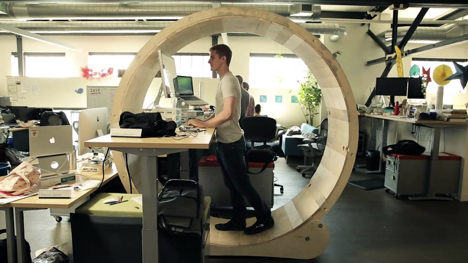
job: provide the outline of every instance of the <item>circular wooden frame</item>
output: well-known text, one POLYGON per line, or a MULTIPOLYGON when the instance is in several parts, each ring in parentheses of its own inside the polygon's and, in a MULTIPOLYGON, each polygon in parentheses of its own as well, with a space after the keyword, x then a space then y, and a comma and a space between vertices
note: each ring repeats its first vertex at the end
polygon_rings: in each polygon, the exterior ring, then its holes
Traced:
MULTIPOLYGON (((341 194, 350 176, 355 159, 358 137, 358 120, 355 101, 348 81, 341 67, 326 47, 307 30, 282 16, 262 10, 242 8, 217 8, 193 14, 172 24, 153 37, 139 52, 121 80, 113 105, 111 120, 112 127, 118 126, 119 116, 124 111, 140 112, 149 86, 160 69, 157 50, 161 49, 172 55, 191 42, 204 37, 227 32, 243 32, 266 37, 286 47, 304 61, 319 82, 328 111, 329 125, 327 146, 318 169, 306 187, 291 201, 272 213, 275 220, 275 228, 251 237, 241 234, 214 232, 212 227, 211 244, 230 250, 241 247, 254 247, 295 233, 300 236, 299 228, 309 222, 316 222, 328 212, 341 194)), ((122 155, 117 152, 114 157, 122 181, 128 190, 128 179, 122 155)), ((259 254, 248 249, 243 254, 266 255, 280 255, 275 252, 259 254)), ((139 189, 138 173, 132 172, 132 179, 139 189)), ((298 173, 290 176, 300 176, 298 173)), ((309 246, 316 246, 312 242, 309 246)))

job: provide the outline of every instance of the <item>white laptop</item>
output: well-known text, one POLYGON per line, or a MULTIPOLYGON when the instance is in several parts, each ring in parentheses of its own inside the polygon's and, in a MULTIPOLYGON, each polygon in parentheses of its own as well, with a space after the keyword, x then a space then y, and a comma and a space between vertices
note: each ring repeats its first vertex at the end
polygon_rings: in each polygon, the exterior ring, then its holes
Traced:
POLYGON ((48 156, 44 157, 40 157, 38 158, 39 162, 39 166, 41 170, 41 177, 45 177, 60 174, 67 174, 70 170, 70 163, 67 154, 61 154, 63 155, 48 156))
POLYGON ((33 127, 29 129, 29 135, 30 155, 31 157, 46 156, 54 155, 65 154, 73 152, 72 127, 71 125, 63 125, 61 126, 51 126, 33 127))

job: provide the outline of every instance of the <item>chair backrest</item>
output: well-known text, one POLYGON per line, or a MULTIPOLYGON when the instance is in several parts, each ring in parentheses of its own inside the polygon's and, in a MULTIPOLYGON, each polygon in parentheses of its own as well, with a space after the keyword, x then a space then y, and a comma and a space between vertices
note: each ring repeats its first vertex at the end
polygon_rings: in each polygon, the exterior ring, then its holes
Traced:
POLYGON ((326 119, 323 119, 320 125, 320 129, 318 138, 317 139, 317 148, 322 151, 326 148, 327 139, 328 135, 328 118, 324 118, 326 119))
POLYGON ((276 135, 276 120, 272 118, 261 116, 255 116, 253 117, 246 117, 242 120, 245 139, 252 142, 267 142, 275 139, 276 135))

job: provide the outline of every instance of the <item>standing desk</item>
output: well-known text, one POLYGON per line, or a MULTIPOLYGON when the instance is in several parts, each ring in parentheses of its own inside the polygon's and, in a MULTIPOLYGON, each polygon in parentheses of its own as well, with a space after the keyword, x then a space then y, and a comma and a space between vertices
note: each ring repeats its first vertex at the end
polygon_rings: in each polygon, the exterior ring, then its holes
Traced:
POLYGON ((157 196, 158 192, 157 181, 158 176, 157 171, 157 161, 158 155, 177 153, 186 151, 190 149, 208 149, 213 137, 215 129, 208 129, 204 132, 199 132, 196 137, 185 137, 187 138, 175 137, 147 138, 132 138, 112 137, 109 135, 102 136, 85 142, 85 147, 107 147, 113 150, 141 156, 142 160, 142 187, 141 191, 143 206, 142 250, 143 263, 159 263, 158 252, 158 234, 157 226, 158 206, 157 196))
MULTIPOLYGON (((16 256, 18 261, 10 261, 20 263, 24 262, 25 241, 24 224, 24 211, 32 210, 51 209, 49 208, 60 209, 66 209, 68 210, 76 208, 88 200, 90 195, 95 192, 98 188, 89 189, 80 191, 74 191, 72 194, 72 198, 68 199, 40 199, 37 195, 29 197, 8 204, 14 209, 16 231, 17 237, 16 241, 17 251, 16 256)), ((114 163, 111 168, 106 169, 104 178, 103 185, 107 183, 114 178, 118 176, 117 170, 114 163)), ((99 172, 84 176, 83 179, 102 180, 102 172, 99 172)), ((7 233, 9 241, 15 239, 12 239, 14 231, 13 225, 7 221, 7 230, 10 229, 11 235, 7 233)), ((9 262, 11 257, 9 253, 9 262)), ((14 250, 10 251, 14 254, 14 250)))
MULTIPOLYGON (((427 183, 426 188, 426 196, 418 197, 413 197, 409 199, 414 200, 449 200, 449 198, 441 197, 436 196, 435 176, 434 172, 437 165, 439 161, 439 156, 440 136, 442 128, 457 126, 467 126, 468 122, 452 122, 433 120, 419 120, 412 118, 408 118, 400 116, 388 116, 369 114, 365 114, 366 117, 378 119, 383 119, 383 125, 381 131, 382 145, 380 148, 380 156, 382 159, 383 153, 383 147, 387 145, 387 141, 388 127, 389 121, 395 121, 400 122, 420 125, 432 128, 434 129, 431 150, 432 148, 431 154, 429 171, 427 183)), ((379 165, 379 172, 383 173, 385 168, 380 160, 379 165)))

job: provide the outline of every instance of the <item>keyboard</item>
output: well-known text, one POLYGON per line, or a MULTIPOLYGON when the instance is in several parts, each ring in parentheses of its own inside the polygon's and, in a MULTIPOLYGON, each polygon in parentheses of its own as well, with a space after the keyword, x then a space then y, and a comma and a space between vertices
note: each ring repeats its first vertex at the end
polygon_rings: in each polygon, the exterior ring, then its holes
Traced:
POLYGON ((183 97, 184 100, 195 101, 200 100, 200 99, 194 96, 190 97, 183 97))

